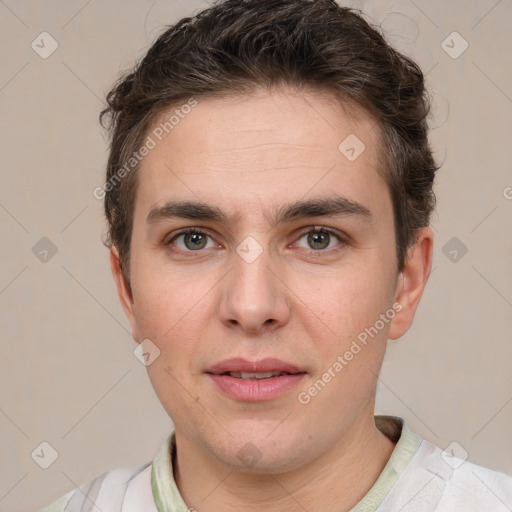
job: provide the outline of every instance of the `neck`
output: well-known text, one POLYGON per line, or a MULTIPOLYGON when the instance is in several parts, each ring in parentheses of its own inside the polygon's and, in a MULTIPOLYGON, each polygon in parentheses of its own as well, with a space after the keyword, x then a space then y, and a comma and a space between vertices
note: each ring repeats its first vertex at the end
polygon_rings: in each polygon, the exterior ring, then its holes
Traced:
POLYGON ((356 505, 373 485, 389 459, 395 445, 376 428, 373 415, 362 424, 349 431, 326 452, 297 469, 283 473, 270 473, 258 474, 241 472, 225 465, 212 457, 185 436, 176 431, 177 453, 174 470, 176 484, 186 504, 203 512, 212 512, 216 511, 231 512, 237 511, 254 512, 264 509, 270 512, 290 512, 313 510, 320 512, 336 510, 341 512, 348 511, 356 505))

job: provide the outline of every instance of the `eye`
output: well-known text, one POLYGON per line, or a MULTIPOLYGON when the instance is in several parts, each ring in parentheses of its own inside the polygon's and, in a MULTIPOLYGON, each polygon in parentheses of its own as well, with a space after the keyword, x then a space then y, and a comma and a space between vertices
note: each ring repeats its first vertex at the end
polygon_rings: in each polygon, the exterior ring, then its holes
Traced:
MULTIPOLYGON (((174 247, 183 252, 189 253, 201 251, 203 249, 213 248, 218 246, 207 232, 197 228, 185 228, 177 233, 167 241, 163 245, 170 246, 174 251, 174 247)), ((323 252, 339 245, 343 246, 346 243, 342 235, 333 230, 323 227, 316 227, 304 233, 294 245, 317 252, 323 252), (298 243, 305 238, 306 247, 298 243)))
POLYGON ((331 242, 333 242, 333 238, 337 240, 338 244, 334 244, 334 246, 338 245, 341 241, 342 246, 344 241, 341 236, 334 231, 327 228, 320 227, 312 229, 302 235, 299 239, 299 241, 305 238, 308 245, 308 247, 301 246, 307 249, 312 249, 315 251, 323 251, 332 248, 331 242))
POLYGON ((215 245, 212 240, 211 246, 207 246, 209 237, 211 240, 211 237, 205 232, 195 228, 187 228, 178 233, 167 242, 166 245, 175 245, 184 252, 198 251, 202 249, 214 247, 215 245), (176 242, 181 239, 181 244, 176 242))

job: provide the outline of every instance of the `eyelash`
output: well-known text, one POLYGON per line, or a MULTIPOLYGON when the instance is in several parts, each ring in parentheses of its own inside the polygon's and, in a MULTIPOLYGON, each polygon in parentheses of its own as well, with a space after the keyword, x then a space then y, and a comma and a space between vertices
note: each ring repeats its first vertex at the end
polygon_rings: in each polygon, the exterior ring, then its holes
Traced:
MULTIPOLYGON (((348 243, 347 237, 336 231, 330 228, 319 226, 314 227, 310 227, 305 231, 301 233, 297 240, 298 241, 306 235, 312 233, 326 233, 336 238, 339 243, 336 247, 329 249, 323 249, 317 250, 311 249, 307 252, 318 254, 323 253, 329 253, 339 250, 348 243)), ((203 251, 200 249, 196 251, 190 250, 186 250, 172 248, 173 242, 179 237, 188 234, 199 234, 213 239, 209 233, 199 228, 189 227, 176 232, 172 238, 167 241, 164 240, 163 245, 168 248, 177 253, 183 254, 187 257, 193 257, 195 253, 199 253, 203 251)))

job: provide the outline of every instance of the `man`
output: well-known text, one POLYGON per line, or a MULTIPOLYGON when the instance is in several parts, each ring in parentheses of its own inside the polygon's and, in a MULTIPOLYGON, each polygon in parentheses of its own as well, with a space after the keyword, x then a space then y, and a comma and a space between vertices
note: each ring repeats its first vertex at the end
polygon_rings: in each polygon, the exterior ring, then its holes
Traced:
POLYGON ((58 500, 47 511, 276 511, 507 511, 512 505, 512 478, 444 454, 441 449, 411 432, 402 418, 374 415, 376 385, 388 339, 397 339, 409 329, 431 269, 433 240, 429 220, 435 201, 432 189, 436 167, 426 136, 428 107, 422 73, 413 62, 395 51, 356 13, 329 0, 226 0, 172 27, 159 37, 142 61, 108 94, 108 107, 102 114, 112 136, 105 186, 94 193, 105 198, 112 270, 121 302, 146 361, 149 379, 175 426, 153 463, 110 471, 58 500))

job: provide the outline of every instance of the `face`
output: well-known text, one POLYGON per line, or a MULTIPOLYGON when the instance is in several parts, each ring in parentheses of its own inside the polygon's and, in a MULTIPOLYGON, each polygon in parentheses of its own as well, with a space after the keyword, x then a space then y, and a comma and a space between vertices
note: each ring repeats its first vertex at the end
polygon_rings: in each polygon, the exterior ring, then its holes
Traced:
POLYGON ((230 467, 247 467, 245 455, 253 457, 252 471, 284 470, 299 467, 349 438, 356 428, 373 421, 374 395, 387 339, 401 336, 410 325, 429 267, 429 235, 400 275, 397 271, 392 204, 388 188, 379 174, 378 133, 374 120, 361 111, 351 116, 331 98, 283 91, 249 96, 198 100, 198 105, 153 148, 140 164, 131 246, 131 291, 124 285, 115 248, 112 252, 112 266, 122 302, 138 343, 149 339, 161 353, 147 368, 153 387, 175 425, 177 436, 230 467), (249 372, 287 372, 282 376, 253 375, 249 372))

